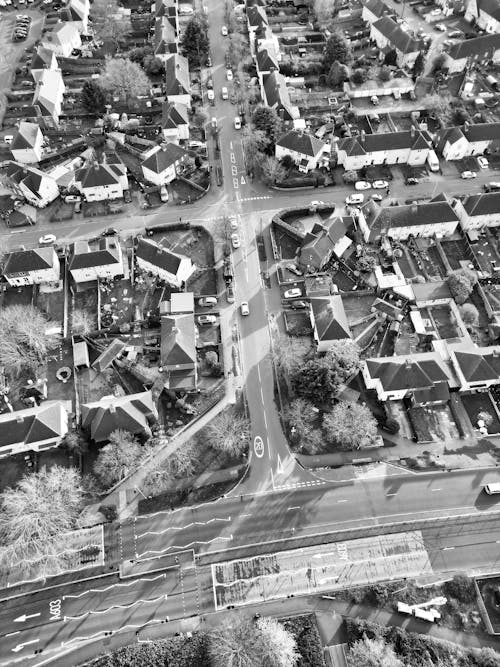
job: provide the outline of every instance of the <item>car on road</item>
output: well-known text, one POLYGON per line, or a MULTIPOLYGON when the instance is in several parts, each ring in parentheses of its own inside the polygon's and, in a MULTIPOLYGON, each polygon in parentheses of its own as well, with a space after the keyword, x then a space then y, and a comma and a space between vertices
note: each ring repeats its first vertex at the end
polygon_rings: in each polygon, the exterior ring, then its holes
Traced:
POLYGON ((236 249, 240 247, 241 245, 241 241, 239 236, 237 233, 233 233, 232 235, 231 233, 231 243, 233 248, 236 249))
POLYGON ((212 62, 210 56, 208 56, 206 60, 206 67, 212 67, 212 62))
POLYGON ((313 200, 310 202, 310 206, 313 207, 317 207, 325 204, 323 203, 325 202, 318 200, 313 200))
POLYGON ((439 31, 440 32, 446 32, 446 27, 445 25, 441 23, 437 23, 435 26, 435 30, 439 31))
POLYGON ((387 181, 383 180, 377 180, 373 182, 372 187, 375 189, 385 189, 389 187, 389 183, 387 181))
POLYGON ((500 191, 500 182, 491 182, 487 184, 482 185, 485 192, 493 192, 500 191))
POLYGON ((215 95, 213 90, 209 89, 207 91, 207 97, 209 101, 211 103, 215 101, 215 95))
POLYGON ((291 263, 287 263, 286 265, 286 269, 298 276, 302 276, 303 274, 303 272, 299 270, 297 266, 295 264, 291 263))
POLYGON ((293 288, 284 292, 284 298, 287 299, 295 299, 302 296, 302 290, 299 288, 293 288))
POLYGON ((489 167, 489 163, 487 158, 483 156, 479 156, 477 159, 478 164, 481 169, 486 169, 489 167))
POLYGON ((500 494, 500 483, 491 483, 487 484, 483 487, 485 492, 490 495, 496 494, 500 494))
POLYGON ((441 13, 442 15, 442 10, 440 8, 436 8, 436 9, 431 10, 430 15, 433 16, 439 16, 441 13))
POLYGON ((228 30, 226 26, 224 24, 221 28, 221 32, 222 36, 228 36, 228 30))
POLYGON ((212 325, 216 323, 216 316, 207 314, 203 315, 201 315, 197 317, 198 324, 203 325, 212 325))
POLYGON ((114 236, 118 234, 119 233, 117 229, 112 227, 108 227, 101 232, 101 236, 106 237, 110 236, 114 236))
POLYGON ((237 130, 241 129, 241 120, 239 116, 236 116, 234 119, 234 128, 237 130))
POLYGON ((379 104, 379 100, 377 96, 378 95, 372 95, 370 98, 371 103, 376 106, 379 104))
POLYGON ((244 316, 248 316, 249 314, 249 306, 248 302, 244 301, 245 302, 242 302, 240 306, 241 314, 244 316))
POLYGON ((207 89, 213 89, 213 81, 210 77, 209 79, 207 79, 206 85, 207 89))
POLYGON ((232 69, 227 69, 226 72, 226 76, 228 81, 232 81, 233 79, 233 74, 232 69))
POLYGON ((79 195, 73 195, 69 194, 71 195, 66 195, 64 198, 65 203, 74 203, 78 201, 81 201, 81 196, 79 195))
POLYGON ((477 177, 477 173, 473 171, 468 170, 461 172, 461 178, 464 179, 473 179, 477 177))
POLYGON ((221 88, 221 97, 223 100, 227 100, 229 96, 228 89, 228 88, 224 86, 224 87, 221 88))
POLYGON ((419 183, 419 179, 415 177, 408 177, 407 179, 406 177, 405 184, 408 185, 415 185, 419 183))
POLYGON ((207 296, 209 297, 203 297, 198 300, 198 305, 201 307, 211 307, 217 305, 217 298, 212 296, 207 296))
POLYGON ((234 289, 232 285, 227 285, 226 288, 226 298, 229 304, 230 303, 234 303, 235 299, 234 293, 234 289))
POLYGON ((42 245, 51 245, 55 243, 56 243, 57 239, 55 235, 53 234, 48 234, 39 238, 39 244, 42 245))
POLYGON ((364 195, 362 194, 353 194, 351 195, 350 195, 345 199, 345 203, 348 205, 362 204, 364 201, 364 195))
POLYGON ((366 181, 357 181, 354 186, 356 190, 364 190, 371 189, 372 185, 372 184, 366 181))
POLYGON ((461 38, 463 37, 463 33, 459 30, 456 30, 452 31, 447 35, 451 38, 461 38))
POLYGON ((372 194, 370 197, 373 201, 380 202, 383 200, 383 196, 379 194, 372 194))
POLYGON ((292 300, 288 305, 290 308, 295 309, 304 309, 308 307, 309 303, 305 301, 301 300, 292 300))
POLYGON ((232 215, 228 217, 228 219, 229 225, 231 230, 237 230, 238 228, 238 222, 236 216, 232 215))

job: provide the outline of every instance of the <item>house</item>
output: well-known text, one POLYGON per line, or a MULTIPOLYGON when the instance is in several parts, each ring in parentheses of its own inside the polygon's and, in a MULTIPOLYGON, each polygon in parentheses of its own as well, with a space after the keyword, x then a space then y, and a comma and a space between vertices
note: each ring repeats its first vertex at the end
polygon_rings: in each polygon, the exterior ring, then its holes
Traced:
POLYGON ((27 250, 19 250, 8 254, 4 260, 3 275, 7 281, 12 286, 17 286, 54 283, 58 282, 60 278, 60 265, 59 258, 53 247, 41 247, 27 250))
POLYGON ((191 108, 191 87, 188 62, 187 58, 179 54, 173 54, 165 58, 165 95, 168 102, 179 103, 191 108))
POLYGON ((181 288, 195 271, 195 267, 190 258, 180 254, 175 253, 155 242, 144 238, 140 238, 137 247, 135 255, 138 266, 141 270, 146 272, 151 273, 174 287, 181 288))
POLYGON ((262 77, 261 88, 261 95, 266 105, 276 110, 276 111, 284 123, 294 125, 300 121, 300 113, 298 107, 292 104, 285 77, 278 71, 272 71, 271 73, 262 77))
POLYGON ((59 190, 56 181, 48 175, 34 167, 20 164, 11 161, 7 166, 6 172, 10 185, 18 196, 26 199, 28 203, 38 208, 43 208, 56 199, 59 195, 59 190))
POLYGON ((450 73, 462 72, 474 63, 485 63, 490 60, 496 62, 500 62, 500 33, 497 32, 492 34, 484 35, 474 38, 460 41, 452 45, 443 52, 445 58, 443 66, 447 68, 450 73))
POLYGON ((9 148, 16 162, 26 164, 38 163, 42 156, 44 138, 39 126, 35 123, 21 121, 17 132, 15 135, 9 148))
POLYGON ((447 161, 455 160, 459 160, 468 155, 469 147, 469 143, 461 127, 452 127, 450 128, 445 128, 438 133, 438 150, 447 161))
POLYGON ((449 346, 450 358, 459 380, 461 391, 479 390, 483 390, 500 383, 500 346, 488 347, 478 347, 474 344, 460 343, 449 346))
POLYGON ((370 39, 374 41, 380 51, 381 59, 389 51, 395 50, 397 54, 397 63, 399 67, 412 68, 418 54, 423 50, 424 46, 422 41, 412 37, 410 33, 404 30, 398 23, 388 16, 383 16, 371 25, 370 35, 370 39))
POLYGON ((161 317, 161 364, 163 371, 168 374, 167 387, 174 391, 194 391, 197 387, 196 338, 196 330, 193 312, 181 314, 175 314, 161 317))
POLYGON ((339 294, 325 297, 312 297, 310 301, 311 306, 310 311, 310 319, 317 351, 318 353, 327 352, 330 348, 332 343, 339 340, 344 340, 352 338, 341 297, 339 294))
POLYGON ((97 401, 81 405, 81 422, 82 428, 86 429, 94 442, 99 443, 107 441, 111 433, 118 429, 127 431, 137 436, 151 437, 151 426, 158 420, 158 413, 153 403, 151 391, 124 396, 107 396, 97 401))
POLYGON ((48 126, 52 126, 57 127, 62 108, 62 104, 65 90, 65 86, 63 80, 60 70, 45 69, 31 71, 35 82, 35 90, 32 104, 38 108, 40 116, 48 126))
POLYGON ((265 8, 262 6, 253 5, 255 6, 247 6, 247 23, 249 35, 249 39, 251 46, 254 41, 255 37, 258 33, 266 28, 269 24, 265 8))
POLYGON ((494 152, 500 151, 500 122, 471 124, 467 122, 463 126, 447 128, 442 130, 438 133, 438 149, 446 160, 460 160, 467 156, 476 155, 483 155, 485 151, 494 152))
POLYGON ((145 160, 141 163, 141 167, 145 180, 159 186, 167 184, 173 181, 177 176, 180 167, 188 154, 186 150, 174 143, 170 142, 154 148, 145 160))
POLYGON ((250 44, 250 51, 255 60, 256 60, 258 52, 262 50, 266 50, 271 55, 278 61, 281 61, 281 56, 279 40, 277 36, 272 30, 271 26, 267 26, 257 31, 254 39, 250 44))
POLYGON ((259 48, 256 55, 256 63, 258 72, 261 79, 264 74, 268 74, 274 71, 279 71, 279 63, 276 54, 272 52, 266 48, 259 48))
POLYGON ((371 200, 361 207, 358 219, 358 226, 366 242, 375 241, 387 236, 395 240, 406 240, 409 236, 430 238, 435 236, 439 238, 449 236, 457 230, 459 219, 445 194, 438 194, 429 201, 395 206, 383 206, 371 200))
POLYGON ((302 243, 299 253, 298 261, 299 265, 309 271, 319 271, 329 262, 333 255, 340 258, 352 242, 346 235, 347 228, 343 218, 336 216, 324 221, 319 218, 310 231, 308 231, 302 243))
POLYGON ((372 358, 367 359, 363 362, 362 373, 366 388, 375 390, 380 401, 409 399, 414 406, 438 404, 447 402, 449 398, 449 388, 457 383, 452 370, 443 358, 433 350, 432 352, 414 353, 411 357, 399 356, 372 358))
POLYGON ((92 162, 92 163, 76 171, 74 175, 73 185, 85 198, 88 202, 95 201, 112 200, 122 198, 125 190, 128 190, 128 180, 126 167, 122 163, 116 164, 110 164, 107 162, 100 163, 92 162))
POLYGON ((169 56, 178 52, 177 38, 178 40, 177 19, 175 10, 171 16, 165 14, 156 17, 154 27, 154 35, 153 39, 154 55, 164 62, 169 56))
POLYGON ((382 0, 363 0, 362 5, 362 19, 367 23, 372 24, 374 23, 384 16, 394 17, 394 11, 389 8, 382 0))
POLYGON ((467 196, 464 200, 456 200, 454 208, 460 220, 462 229, 467 231, 475 229, 480 229, 484 227, 495 227, 500 225, 500 192, 492 192, 488 193, 472 194, 467 196))
POLYGON ((78 24, 74 22, 61 22, 56 24, 52 31, 45 35, 42 42, 42 46, 53 51, 56 56, 67 58, 71 56, 73 49, 80 49, 82 45, 78 24))
POLYGON ((311 134, 296 130, 291 130, 277 140, 275 147, 275 156, 280 161, 285 155, 289 155, 298 167, 299 171, 306 173, 313 169, 329 165, 331 146, 311 134))
POLYGON ((162 110, 162 134, 165 141, 170 142, 178 143, 182 140, 189 140, 189 124, 188 109, 186 105, 178 103, 168 102, 164 102, 162 110))
POLYGON ((468 0, 466 5, 465 16, 464 18, 471 23, 473 23, 479 28, 489 33, 500 33, 500 3, 496 0, 468 0))
POLYGON ((11 412, 0 413, 0 458, 29 451, 40 451, 56 447, 61 444, 68 430, 68 411, 71 402, 51 400, 32 407, 11 412))
POLYGON ((81 34, 88 35, 88 25, 90 5, 90 0, 70 0, 68 4, 60 12, 61 19, 65 21, 73 22, 81 34))
POLYGON ((432 148, 431 138, 428 132, 420 130, 412 126, 410 130, 386 133, 368 134, 363 130, 358 136, 341 139, 337 144, 338 162, 346 170, 358 170, 363 167, 375 164, 396 164, 423 165, 427 159, 429 152, 432 148))
POLYGON ((73 244, 69 258, 68 265, 68 270, 71 276, 76 283, 83 283, 92 282, 102 279, 109 279, 124 275, 124 260, 119 239, 116 235, 99 239, 96 246, 95 244, 92 248, 88 241, 83 240, 77 241, 73 244))
POLYGON ((30 68, 32 75, 40 70, 50 69, 51 70, 58 70, 59 68, 58 62, 55 54, 53 50, 39 45, 36 52, 33 56, 30 68))

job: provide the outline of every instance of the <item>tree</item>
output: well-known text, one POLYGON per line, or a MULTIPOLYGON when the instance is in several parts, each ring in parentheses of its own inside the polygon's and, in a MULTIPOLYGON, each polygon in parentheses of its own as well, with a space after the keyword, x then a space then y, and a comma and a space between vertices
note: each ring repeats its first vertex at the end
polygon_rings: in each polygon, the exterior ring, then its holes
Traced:
POLYGON ((237 415, 231 410, 225 410, 217 415, 209 424, 206 429, 206 439, 208 443, 214 450, 222 452, 232 457, 240 457, 246 454, 250 440, 250 427, 248 421, 242 417, 237 415))
POLYGON ((303 363, 308 350, 305 350, 303 343, 296 339, 288 336, 281 336, 273 348, 273 359, 279 370, 283 373, 287 374, 299 367, 303 363))
POLYGON ((386 82, 390 80, 392 75, 391 70, 389 67, 384 65, 380 68, 379 73, 379 79, 384 82, 386 82))
POLYGON ((243 129, 242 137, 242 141, 245 157, 245 161, 247 173, 259 174, 264 152, 268 145, 268 141, 264 132, 247 126, 243 129))
POLYGON ((64 534, 74 528, 82 505, 83 495, 80 475, 76 469, 56 466, 48 470, 44 467, 41 471, 24 476, 14 488, 7 488, 1 496, 0 521, 0 562, 7 567, 24 564, 28 567, 30 561, 38 561, 41 568, 45 571, 57 568, 62 563, 61 546, 60 541, 64 534))
POLYGON ((344 81, 348 80, 349 76, 348 68, 343 64, 338 61, 334 61, 331 66, 327 76, 327 84, 333 88, 339 88, 344 81))
POLYGON ((283 181, 286 175, 286 169, 274 156, 265 156, 262 162, 261 167, 262 179, 266 184, 270 186, 283 181))
POLYGON ((326 438, 330 443, 339 445, 346 450, 356 450, 365 448, 373 444, 377 433, 377 424, 369 409, 364 405, 352 403, 339 402, 332 408, 330 412, 325 414, 323 418, 323 432, 326 438))
POLYGON ((100 79, 102 87, 120 95, 124 98, 135 97, 148 93, 150 86, 149 80, 143 69, 137 64, 126 58, 107 58, 104 70, 100 79))
POLYGON ((0 309, 0 363, 10 375, 18 376, 23 370, 35 372, 41 364, 45 362, 49 352, 58 346, 60 340, 59 336, 46 333, 47 321, 42 312, 32 305, 14 305, 0 309))
POLYGON ((441 70, 446 62, 446 54, 444 53, 440 53, 435 59, 433 63, 433 72, 434 74, 441 70))
POLYGON ((110 434, 108 444, 101 449, 94 464, 94 472, 107 489, 117 482, 123 479, 136 469, 141 459, 144 455, 144 450, 134 435, 125 430, 117 429, 110 434))
POLYGON ((351 81, 354 83, 358 84, 362 84, 367 80, 368 76, 368 74, 366 70, 361 68, 355 69, 351 76, 351 81))
POLYGON ((430 94, 421 99, 422 108, 428 109, 429 115, 433 116, 439 120, 440 120, 441 124, 448 125, 452 118, 453 112, 453 108, 451 105, 451 99, 450 95, 430 94))
POLYGON ((142 47, 136 47, 132 49, 125 54, 131 61, 140 64, 143 68, 145 59, 148 55, 153 55, 153 49, 151 45, 147 45, 142 47))
POLYGON ((82 335, 86 335, 97 330, 97 323, 95 315, 87 310, 82 308, 76 308, 72 311, 71 322, 72 334, 82 335))
POLYGON ((344 340, 337 340, 332 342, 326 355, 326 359, 331 364, 336 375, 336 381, 340 384, 359 371, 361 367, 360 352, 359 348, 356 343, 349 339, 344 340))
POLYGON ((459 308, 462 319, 464 323, 467 327, 474 327, 478 326, 479 318, 479 311, 473 304, 465 303, 459 308))
POLYGON ((152 76, 158 76, 164 72, 164 65, 161 59, 152 55, 146 55, 143 61, 143 68, 147 75, 152 76))
POLYGON ((334 5, 331 0, 314 0, 313 5, 313 11, 315 16, 318 23, 322 25, 327 24, 332 17, 334 5))
POLYGON ((323 55, 323 67, 325 72, 329 71, 332 64, 336 61, 343 64, 347 64, 351 61, 352 57, 350 46, 344 36, 339 33, 335 32, 330 35, 326 43, 323 55))
POLYGON ((477 282, 477 275, 471 270, 463 268, 452 272, 447 279, 448 286, 453 297, 458 304, 463 304, 468 298, 472 292, 474 286, 477 282))
POLYGON ((70 453, 75 453, 80 455, 88 451, 88 442, 83 433, 78 429, 76 430, 68 431, 63 440, 61 446, 65 447, 70 453))
POLYGON ((250 55, 248 44, 248 40, 239 32, 233 32, 229 37, 229 42, 228 51, 231 63, 237 66, 250 55))
POLYGON ((465 575, 458 574, 444 584, 444 589, 446 594, 462 603, 470 603, 476 601, 476 595, 474 583, 474 580, 465 575))
POLYGON ((425 57, 423 52, 419 52, 415 60, 413 67, 412 73, 414 80, 423 73, 425 66, 425 57))
POLYGON ((200 67, 202 59, 204 62, 209 52, 209 41, 207 31, 207 23, 204 17, 197 14, 195 14, 188 23, 185 28, 181 41, 181 47, 183 55, 187 57, 191 67, 200 67))
POLYGON ((297 398, 289 404, 284 414, 285 419, 287 422, 290 435, 290 440, 301 447, 305 451, 310 454, 317 453, 321 447, 322 439, 321 431, 314 427, 314 423, 318 418, 318 411, 311 402, 301 398, 297 398))
POLYGON ((102 88, 96 81, 89 79, 83 84, 80 96, 80 100, 83 107, 89 112, 93 114, 97 114, 101 113, 105 110, 106 100, 106 96, 102 88))
POLYGON ((349 667, 404 667, 403 663, 396 655, 393 648, 382 639, 370 639, 366 637, 355 642, 350 648, 347 657, 347 662, 349 667))
POLYGON ((490 647, 486 647, 479 650, 475 655, 475 662, 477 667, 497 667, 500 663, 500 654, 490 647))
POLYGON ((110 40, 117 46, 122 39, 132 32, 131 19, 123 14, 123 8, 119 5, 117 0, 94 0, 91 10, 92 26, 96 38, 103 41, 110 40))
POLYGON ((345 183, 354 183, 359 180, 359 177, 356 171, 352 170, 351 170, 344 172, 343 179, 345 183))
POLYGON ((294 667, 299 659, 295 639, 275 618, 259 618, 256 622, 249 620, 235 620, 209 634, 208 652, 212 663, 218 667, 282 667, 294 667))
POLYGON ((397 66, 397 50, 393 49, 389 51, 385 54, 384 60, 384 64, 390 66, 397 66))
POLYGON ((252 116, 252 124, 255 130, 263 132, 268 141, 268 146, 273 148, 281 132, 282 123, 275 109, 264 105, 260 105, 255 110, 252 116))

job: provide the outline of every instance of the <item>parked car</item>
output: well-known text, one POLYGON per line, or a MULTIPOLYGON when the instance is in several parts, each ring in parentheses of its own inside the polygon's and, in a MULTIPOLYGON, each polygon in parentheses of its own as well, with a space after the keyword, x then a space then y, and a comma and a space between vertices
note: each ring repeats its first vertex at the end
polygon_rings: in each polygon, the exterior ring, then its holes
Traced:
POLYGON ((486 169, 489 167, 489 163, 487 158, 483 156, 479 156, 477 159, 478 164, 481 169, 486 169))
POLYGON ((55 235, 53 234, 48 234, 39 238, 39 244, 42 245, 52 245, 56 243, 57 239, 55 235))
POLYGON ((234 293, 234 289, 232 285, 227 285, 226 288, 226 298, 229 304, 230 303, 234 303, 235 299, 234 293))
POLYGON ((455 31, 451 31, 448 36, 451 38, 461 38, 463 37, 463 33, 459 30, 453 30, 455 31))
POLYGON ((431 10, 430 15, 433 16, 439 16, 442 12, 443 11, 439 8, 438 8, 431 10))
POLYGON ((198 324, 203 325, 212 325, 216 323, 216 316, 207 314, 205 314, 197 317, 198 324))
POLYGON ((377 180, 372 183, 372 187, 375 189, 384 189, 389 187, 389 183, 387 181, 383 180, 377 180))
POLYGON ((221 32, 222 36, 227 36, 228 34, 228 30, 226 26, 224 24, 221 28, 221 32))
POLYGON ((239 116, 236 116, 234 119, 234 128, 237 130, 241 129, 241 120, 239 116))
POLYGON ((117 229, 112 227, 109 227, 107 228, 101 232, 101 236, 106 237, 110 236, 114 236, 118 234, 119 233, 117 229))
POLYGON ((323 203, 325 202, 318 200, 313 200, 310 202, 310 206, 313 207, 317 207, 325 204, 323 203))
POLYGON ((284 292, 284 298, 287 299, 295 299, 302 296, 302 290, 299 288, 293 288, 284 292))
POLYGON ((415 177, 409 177, 405 180, 405 184, 408 185, 415 185, 419 183, 419 179, 415 177))
POLYGON ((379 194, 372 194, 370 198, 374 201, 379 202, 380 202, 383 200, 383 196, 379 194))
POLYGON ((487 184, 482 185, 485 192, 493 192, 500 191, 500 182, 491 182, 487 184))
POLYGON ((446 27, 445 25, 441 23, 438 23, 434 26, 436 31, 444 32, 446 31, 446 27))
POLYGON ((76 201, 74 207, 74 213, 80 213, 82 208, 82 202, 80 201, 76 201))
POLYGON ((231 243, 233 248, 236 249, 240 247, 241 245, 241 241, 239 236, 237 233, 233 233, 232 235, 231 233, 231 243))
POLYGON ((379 104, 379 100, 377 96, 376 95, 372 95, 370 99, 371 103, 376 106, 377 105, 379 104))
POLYGON ((213 89, 213 81, 210 77, 209 79, 207 79, 206 85, 207 89, 213 89))
POLYGON ((71 195, 66 195, 64 198, 65 203, 74 203, 78 201, 81 201, 81 196, 79 195, 75 195, 69 194, 71 195))
POLYGON ((130 203, 132 200, 130 190, 125 190, 123 196, 125 203, 130 203))
POLYGON ((206 60, 206 67, 210 67, 212 66, 212 62, 210 56, 208 56, 206 60))
POLYGON ((357 181, 355 184, 355 189, 358 190, 364 190, 371 189, 372 185, 372 184, 366 181, 357 181))
POLYGON ((228 92, 228 88, 224 86, 224 87, 221 88, 221 97, 223 100, 227 100, 229 96, 228 92))
POLYGON ((209 297, 203 297, 198 300, 198 305, 201 307, 209 307, 217 305, 217 298, 212 296, 207 296, 209 297))
POLYGON ((361 204, 364 202, 364 195, 362 194, 353 194, 349 196, 345 199, 345 203, 348 205, 352 205, 361 204))
POLYGON ((286 263, 286 269, 287 269, 293 273, 298 276, 302 276, 303 274, 303 272, 299 270, 297 266, 296 265, 292 263, 288 263, 287 265, 286 263))
POLYGON ((304 309, 308 307, 309 303, 305 301, 301 300, 292 300, 288 305, 290 308, 295 309, 304 309))
POLYGON ((227 69, 226 72, 226 76, 228 81, 232 81, 233 79, 233 74, 232 69, 227 69))
POLYGON ((207 97, 209 101, 211 103, 215 101, 215 97, 214 92, 212 89, 208 89, 207 92, 207 97))
POLYGON ((461 178, 464 179, 473 179, 477 177, 477 173, 473 171, 468 170, 461 172, 461 178))
POLYGON ((228 217, 228 219, 229 225, 231 230, 237 230, 238 228, 238 222, 236 216, 232 215, 228 217))
POLYGON ((248 316, 249 314, 249 306, 248 302, 244 301, 245 302, 242 302, 240 306, 241 314, 244 316, 248 316))

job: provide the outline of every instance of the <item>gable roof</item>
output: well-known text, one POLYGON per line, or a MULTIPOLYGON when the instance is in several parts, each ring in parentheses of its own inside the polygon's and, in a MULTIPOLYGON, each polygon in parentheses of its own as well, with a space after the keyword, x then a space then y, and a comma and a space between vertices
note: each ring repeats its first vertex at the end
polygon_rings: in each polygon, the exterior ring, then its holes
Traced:
POLYGON ((173 275, 176 275, 182 260, 186 258, 182 255, 173 252, 153 241, 144 238, 140 238, 137 245, 136 254, 137 259, 142 260, 168 272, 173 275))
POLYGON ((394 12, 381 0, 363 0, 362 5, 368 9, 371 13, 380 18, 385 15, 394 15, 394 12))
POLYGON ((40 131, 38 124, 24 121, 21 121, 17 132, 10 146, 10 150, 20 150, 28 148, 32 148, 36 145, 36 141, 40 131))
POLYGON ((366 359, 366 366, 372 378, 380 381, 385 392, 408 390, 420 390, 432 387, 436 383, 448 381, 449 376, 439 364, 436 359, 417 359, 398 357, 388 357, 376 359, 366 359))
POLYGON ((454 355, 458 366, 466 381, 470 383, 485 382, 493 380, 499 380, 500 376, 500 354, 498 348, 477 348, 469 351, 463 350, 455 350, 454 355))
POLYGON ((161 319, 161 362, 163 367, 172 370, 183 368, 193 368, 196 363, 195 330, 194 315, 190 313, 171 316, 163 316, 161 319))
POLYGON ((257 59, 258 71, 261 72, 271 71, 272 69, 279 70, 279 64, 276 58, 270 53, 268 49, 259 49, 257 52, 257 59))
POLYGON ((51 32, 46 34, 43 39, 48 48, 50 48, 50 44, 55 44, 64 45, 67 43, 72 41, 76 34, 80 35, 76 23, 70 21, 68 22, 60 22, 55 25, 51 32))
POLYGON ((257 28, 261 28, 268 25, 268 20, 265 8, 261 6, 254 6, 256 5, 247 7, 247 16, 248 24, 252 27, 257 28))
POLYGON ((337 340, 341 340, 352 337, 350 331, 341 296, 339 295, 333 295, 329 297, 311 297, 311 304, 312 315, 319 343, 337 340))
POLYGON ((82 427, 89 429, 91 437, 95 442, 101 442, 107 440, 112 432, 118 429, 122 429, 134 434, 142 434, 147 430, 150 421, 156 419, 157 414, 153 403, 151 390, 127 396, 109 396, 94 402, 81 405, 81 415, 82 427))
POLYGON ((278 111, 283 110, 283 120, 292 120, 299 117, 298 109, 292 105, 286 83, 286 79, 277 69, 263 77, 263 85, 267 106, 273 107, 278 111))
POLYGON ((277 140, 276 145, 280 146, 286 149, 312 157, 314 157, 326 147, 326 143, 310 134, 295 130, 291 130, 277 140))
POLYGON ((157 174, 160 174, 188 154, 186 150, 174 143, 169 142, 157 148, 157 150, 148 157, 141 163, 141 167, 146 168, 157 174))
POLYGON ((63 401, 45 401, 41 405, 12 412, 7 412, 0 415, 0 448, 8 447, 21 443, 31 445, 48 440, 59 440, 67 433, 67 416, 63 401))
POLYGON ((36 84, 33 100, 33 104, 38 104, 43 115, 48 115, 53 116, 56 110, 56 106, 61 99, 64 91, 64 83, 60 70, 55 70, 44 69, 42 70, 32 70, 32 74, 35 80, 36 84))
POLYGON ((338 216, 326 221, 321 225, 316 225, 311 232, 307 233, 300 251, 300 257, 299 261, 302 266, 310 266, 320 270, 329 260, 334 250, 336 243, 346 235, 346 226, 343 219, 338 216))
POLYGON ((385 133, 361 134, 355 137, 349 137, 340 140, 338 144, 338 150, 345 151, 347 156, 356 156, 368 154, 368 153, 402 149, 407 148, 411 150, 422 150, 426 148, 432 148, 432 141, 428 132, 414 129, 404 131, 385 133))
POLYGON ((7 174, 12 180, 18 184, 22 184, 26 188, 36 197, 40 198, 40 189, 41 185, 44 180, 53 180, 51 177, 38 169, 32 166, 20 164, 12 161, 7 165, 7 174))
POLYGON ((400 25, 391 18, 387 16, 383 16, 371 25, 380 32, 388 41, 392 47, 404 54, 413 53, 422 50, 424 44, 419 40, 415 39, 402 29, 400 25))
POLYGON ((469 142, 491 140, 492 141, 500 141, 500 122, 486 123, 466 124, 463 129, 463 132, 469 142))
POLYGON ((500 214, 500 192, 493 192, 489 193, 485 193, 470 195, 463 201, 464 209, 469 216, 478 216, 494 214, 500 214))
POLYGON ((8 254, 4 265, 3 274, 7 276, 22 273, 27 273, 47 269, 51 269, 57 256, 53 247, 46 247, 42 248, 36 248, 28 250, 19 250, 8 254))
POLYGON ((114 185, 120 182, 119 176, 113 166, 114 165, 103 164, 92 164, 75 171, 75 181, 81 184, 82 189, 103 186, 114 185))
POLYGON ((484 13, 498 21, 500 21, 500 2, 497 0, 478 0, 477 5, 478 10, 484 13))
POLYGON ((162 127, 165 129, 174 129, 181 125, 187 125, 189 121, 188 113, 188 109, 186 105, 180 103, 167 101, 163 103, 162 110, 162 127))
POLYGON ((55 54, 52 50, 40 45, 37 50, 32 59, 30 70, 45 69, 55 69, 57 66, 57 60, 55 54))
POLYGON ((496 51, 500 49, 500 33, 493 33, 470 39, 465 39, 449 47, 446 52, 449 57, 455 60, 471 57, 482 57, 488 54, 493 55, 496 51))
POLYGON ((120 246, 118 237, 107 237, 99 240, 97 249, 91 249, 88 241, 79 241, 73 245, 70 259, 68 267, 69 271, 106 265, 120 263, 121 259, 120 246))
POLYGON ((181 95, 190 93, 190 84, 188 60, 183 56, 179 54, 172 54, 167 59, 165 63, 165 92, 166 96, 170 96, 181 95))

